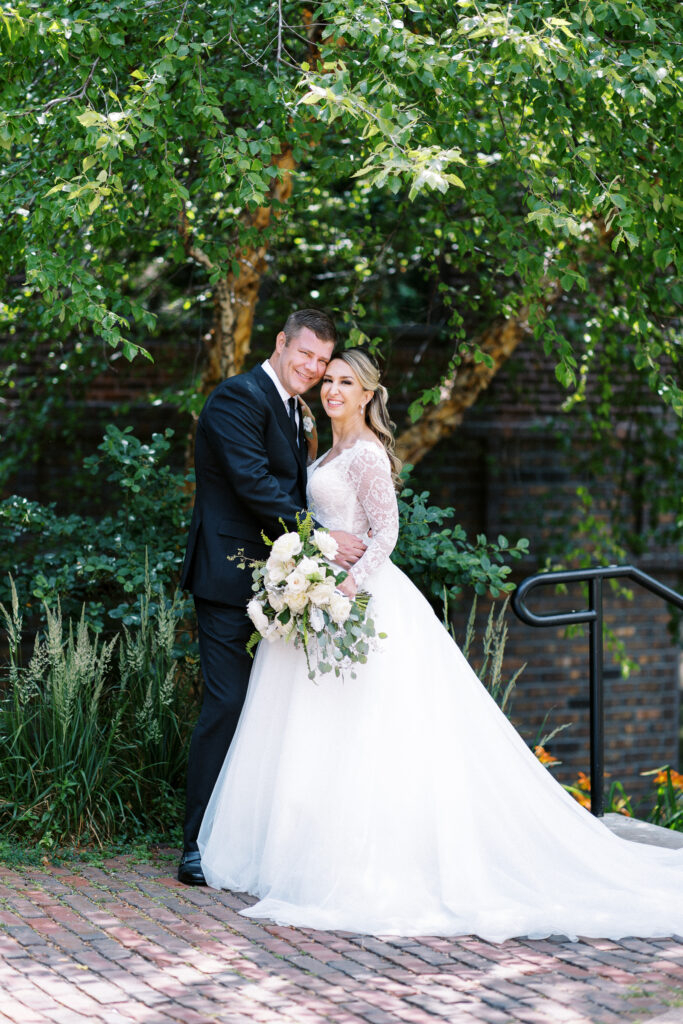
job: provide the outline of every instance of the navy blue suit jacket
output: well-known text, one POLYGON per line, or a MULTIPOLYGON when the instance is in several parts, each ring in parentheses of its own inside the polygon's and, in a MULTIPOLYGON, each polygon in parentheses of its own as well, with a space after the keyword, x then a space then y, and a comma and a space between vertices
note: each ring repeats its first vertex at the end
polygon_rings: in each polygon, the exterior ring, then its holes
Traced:
POLYGON ((252 371, 224 380, 209 396, 199 417, 195 446, 196 494, 181 582, 181 586, 203 599, 244 608, 251 595, 252 578, 250 569, 241 569, 227 557, 243 549, 248 557, 265 558, 268 550, 261 537, 262 530, 271 540, 283 533, 281 518, 289 529, 296 529, 295 514, 306 506, 306 446, 299 446, 282 400, 274 384, 259 364, 252 371))

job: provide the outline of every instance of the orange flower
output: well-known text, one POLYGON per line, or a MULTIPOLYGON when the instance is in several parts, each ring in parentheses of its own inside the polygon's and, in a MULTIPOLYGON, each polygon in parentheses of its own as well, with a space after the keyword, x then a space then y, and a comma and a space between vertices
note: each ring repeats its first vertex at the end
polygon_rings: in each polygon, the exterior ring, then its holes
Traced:
POLYGON ((667 784, 667 775, 670 775, 672 785, 676 788, 680 789, 683 788, 683 774, 680 773, 672 769, 665 768, 658 772, 654 779, 654 784, 658 786, 667 784))
POLYGON ((590 797, 585 793, 575 788, 571 790, 571 794, 574 798, 580 805, 589 810, 591 809, 591 804, 590 797))
POLYGON ((590 787, 590 778, 583 772, 579 772, 578 777, 574 785, 567 785, 565 787, 572 797, 582 806, 587 809, 591 810, 590 787))
POLYGON ((534 753, 541 763, 550 766, 557 765, 561 763, 541 745, 534 746, 534 753))

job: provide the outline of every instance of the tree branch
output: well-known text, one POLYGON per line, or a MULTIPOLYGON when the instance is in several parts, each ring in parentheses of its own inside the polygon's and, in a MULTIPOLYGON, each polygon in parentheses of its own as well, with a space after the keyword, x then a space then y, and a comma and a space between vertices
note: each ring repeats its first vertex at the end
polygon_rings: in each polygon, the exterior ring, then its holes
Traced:
MULTIPOLYGON (((60 97, 54 99, 48 102, 42 109, 43 114, 55 105, 74 100, 83 99, 94 74, 94 72, 101 58, 97 57, 94 62, 87 78, 79 91, 60 97)), ((33 110, 42 108, 34 107, 33 110)))
POLYGON ((283 25, 282 8, 282 0, 278 0, 278 19, 277 44, 276 65, 279 67, 282 51, 282 29, 283 25))
POLYGON ((194 244, 193 239, 193 233, 190 229, 187 218, 184 205, 179 214, 179 230, 187 256, 193 259, 205 267, 209 270, 214 269, 214 264, 208 256, 203 250, 194 244))
MULTIPOLYGON (((466 411, 489 385, 496 374, 530 331, 528 320, 529 310, 525 308, 516 317, 495 323, 477 341, 478 348, 492 359, 492 365, 469 358, 448 378, 441 384, 441 398, 438 404, 428 409, 417 423, 402 432, 396 440, 396 454, 404 462, 416 464, 441 440, 453 433, 460 424, 466 411)), ((551 282, 548 287, 545 297, 546 314, 562 294, 562 290, 557 282, 551 282)))
POLYGON ((173 38, 174 40, 184 19, 186 10, 189 2, 189 0, 185 0, 180 16, 179 20, 174 31, 172 39, 173 38))

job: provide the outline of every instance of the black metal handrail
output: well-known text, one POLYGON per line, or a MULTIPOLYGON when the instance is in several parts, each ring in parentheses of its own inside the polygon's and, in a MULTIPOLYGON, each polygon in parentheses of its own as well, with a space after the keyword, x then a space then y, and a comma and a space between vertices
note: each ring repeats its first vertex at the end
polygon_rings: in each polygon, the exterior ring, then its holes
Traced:
POLYGON ((603 634, 602 585, 604 579, 627 578, 667 601, 683 609, 683 596, 632 565, 613 565, 604 567, 541 573, 527 578, 519 586, 512 596, 512 608, 520 620, 532 626, 558 626, 589 623, 590 748, 591 812, 598 817, 604 815, 604 717, 603 694, 603 634), (588 582, 588 608, 580 611, 539 615, 529 610, 526 604, 527 595, 536 587, 571 582, 588 582))

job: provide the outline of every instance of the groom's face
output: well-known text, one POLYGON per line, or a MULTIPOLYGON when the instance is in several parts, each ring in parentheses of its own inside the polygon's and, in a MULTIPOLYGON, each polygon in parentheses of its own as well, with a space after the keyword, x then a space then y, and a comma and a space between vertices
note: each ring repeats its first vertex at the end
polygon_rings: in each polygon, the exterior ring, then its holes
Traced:
POLYGON ((290 395, 297 395, 303 393, 320 381, 330 360, 335 342, 321 339, 307 327, 302 327, 288 344, 284 332, 277 334, 275 355, 270 360, 281 382, 290 395))

